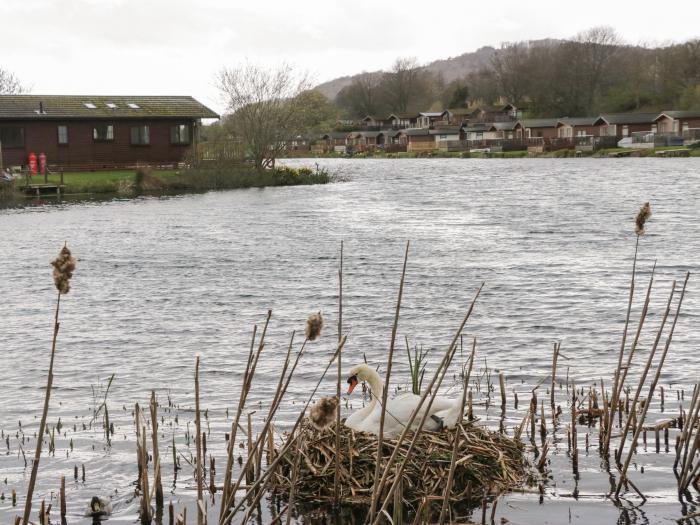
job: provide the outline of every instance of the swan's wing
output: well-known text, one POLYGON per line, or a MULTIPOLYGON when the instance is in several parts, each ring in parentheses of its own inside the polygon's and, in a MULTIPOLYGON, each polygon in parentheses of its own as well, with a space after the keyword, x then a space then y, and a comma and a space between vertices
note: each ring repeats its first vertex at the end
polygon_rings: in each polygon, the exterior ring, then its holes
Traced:
POLYGON ((450 409, 455 405, 460 405, 462 401, 454 400, 440 396, 436 396, 431 408, 430 412, 433 413, 441 411, 450 409))

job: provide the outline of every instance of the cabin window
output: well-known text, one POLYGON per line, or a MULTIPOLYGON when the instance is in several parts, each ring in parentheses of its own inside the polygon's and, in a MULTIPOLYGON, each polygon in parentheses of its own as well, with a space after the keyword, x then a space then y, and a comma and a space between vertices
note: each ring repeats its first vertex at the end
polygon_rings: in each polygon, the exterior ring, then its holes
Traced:
POLYGON ((653 133, 657 133, 657 124, 652 124, 651 127, 651 132, 653 133))
POLYGON ((135 126, 130 128, 130 139, 131 145, 150 145, 150 133, 149 126, 144 125, 142 126, 135 126))
POLYGON ((684 121, 682 126, 682 130, 685 132, 689 130, 689 123, 686 121, 684 121))
POLYGON ((94 126, 93 131, 93 137, 94 141, 110 141, 114 140, 114 132, 113 125, 109 124, 99 124, 94 126))
POLYGON ((171 144, 189 144, 189 127, 185 124, 179 124, 181 125, 172 126, 170 132, 171 140, 171 144))
POLYGON ((7 126, 5 127, 0 127, 0 143, 3 148, 24 147, 24 130, 22 127, 14 126, 7 126))
POLYGON ((58 143, 60 145, 67 145, 68 143, 68 129, 67 125, 60 125, 57 127, 58 143))
POLYGON ((629 126, 627 125, 623 125, 622 130, 622 136, 624 137, 628 137, 629 135, 629 126))

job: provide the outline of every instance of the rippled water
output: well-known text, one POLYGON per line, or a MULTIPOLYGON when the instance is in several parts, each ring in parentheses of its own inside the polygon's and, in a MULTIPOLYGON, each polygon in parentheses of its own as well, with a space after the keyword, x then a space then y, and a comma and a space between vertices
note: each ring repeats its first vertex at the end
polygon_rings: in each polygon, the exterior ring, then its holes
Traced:
MULTIPOLYGON (((0 251, 2 258, 0 344, 0 429, 9 439, 8 455, 0 457, 0 522, 10 522, 21 507, 29 473, 18 450, 24 431, 26 456, 33 455, 48 362, 55 297, 48 264, 66 240, 79 261, 71 292, 63 301, 49 423, 60 421, 73 432, 56 439, 56 456, 42 458, 36 498, 48 497, 63 474, 69 478, 69 523, 82 523, 78 516, 93 494, 114 494, 116 505, 112 522, 133 522, 138 504, 130 499, 136 472, 131 411, 135 402, 146 405, 152 388, 164 404, 168 396, 181 410, 180 421, 164 429, 164 439, 182 442, 193 401, 194 353, 202 353, 202 405, 209 409, 210 450, 223 459, 224 435, 231 423, 224 411, 235 406, 253 324, 262 325, 268 308, 274 311, 251 399, 256 408, 266 408, 292 330, 302 330, 308 314, 322 309, 326 317, 325 336, 311 348, 280 412, 280 426, 291 422, 331 353, 336 336, 338 251, 341 239, 345 247, 343 326, 349 333, 344 362, 385 362, 405 242, 411 242, 398 339, 440 350, 446 346, 479 284, 486 284, 466 332, 477 337, 480 363, 505 371, 510 388, 525 390, 550 372, 552 341, 561 339, 569 374, 579 385, 611 377, 622 328, 634 245, 633 218, 640 204, 650 199, 654 215, 640 244, 641 289, 654 262, 658 260, 650 323, 655 326, 672 281, 700 269, 700 240, 697 203, 700 196, 700 159, 546 159, 478 160, 434 160, 323 160, 320 164, 350 180, 331 185, 226 191, 176 197, 52 204, 0 210, 0 251), (93 393, 112 373, 116 374, 107 402, 117 429, 112 448, 106 448, 100 429, 84 430, 94 405, 93 393), (86 464, 86 482, 71 483, 75 464, 86 464), (20 503, 13 509, 8 496, 15 487, 20 503)), ((697 380, 700 302, 693 274, 662 381, 667 388, 682 388, 697 380)), ((606 523, 616 520, 620 510, 598 498, 563 501, 555 486, 537 522, 569 523, 569 507, 580 524, 599 514, 606 523)), ((657 502, 647 505, 638 522, 657 522, 648 516, 680 517, 674 486, 663 482, 657 502)), ((511 497, 498 514, 523 523, 538 503, 530 497, 511 497)), ((191 472, 186 471, 169 497, 179 505, 193 502, 191 472)), ((581 476, 589 494, 604 494, 608 480, 593 468, 581 476)), ((406 381, 407 369, 402 357, 395 366, 398 381, 406 381)), ((172 483, 172 461, 164 466, 164 484, 172 483)), ((646 350, 654 334, 651 330, 641 340, 646 350)), ((334 393, 334 377, 321 390, 334 393)))

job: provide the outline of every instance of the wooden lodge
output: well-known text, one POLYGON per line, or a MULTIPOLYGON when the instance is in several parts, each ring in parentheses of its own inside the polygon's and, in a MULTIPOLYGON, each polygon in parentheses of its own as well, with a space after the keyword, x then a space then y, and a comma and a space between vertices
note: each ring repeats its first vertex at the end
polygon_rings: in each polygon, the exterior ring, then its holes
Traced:
POLYGON ((194 158, 202 119, 219 118, 217 114, 190 96, 86 96, 0 95, 0 154, 5 167, 27 166, 30 154, 44 154, 49 168, 72 170, 95 170, 133 167, 140 164, 173 166, 194 158))

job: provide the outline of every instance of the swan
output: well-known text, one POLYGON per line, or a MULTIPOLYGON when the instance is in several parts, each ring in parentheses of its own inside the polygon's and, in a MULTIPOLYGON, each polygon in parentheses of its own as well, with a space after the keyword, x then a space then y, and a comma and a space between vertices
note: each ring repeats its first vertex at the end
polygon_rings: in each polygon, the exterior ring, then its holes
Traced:
MULTIPOLYGON (((381 414, 381 397, 384 386, 379 374, 372 368, 366 364, 360 364, 351 369, 347 383, 349 384, 348 393, 349 395, 360 381, 365 381, 370 384, 372 400, 369 405, 352 413, 344 422, 345 426, 355 430, 379 434, 381 414)), ((406 424, 420 402, 420 396, 407 392, 387 401, 387 405, 384 426, 384 435, 389 437, 399 435, 404 429, 406 424)), ((461 401, 436 396, 433 402, 423 428, 432 431, 438 431, 444 428, 454 428, 462 415, 461 401)), ((417 429, 422 415, 429 404, 427 398, 412 425, 413 430, 417 429)))

